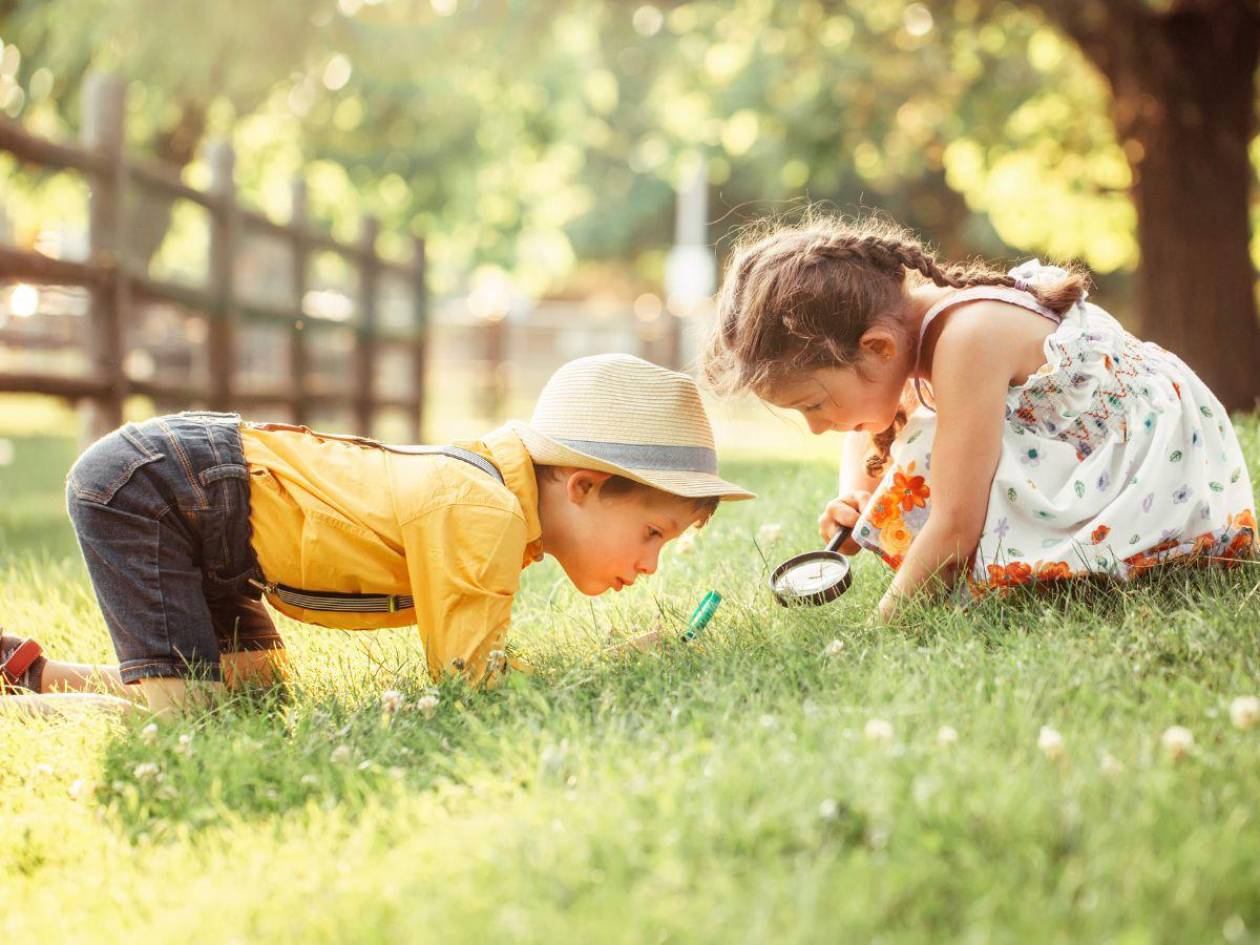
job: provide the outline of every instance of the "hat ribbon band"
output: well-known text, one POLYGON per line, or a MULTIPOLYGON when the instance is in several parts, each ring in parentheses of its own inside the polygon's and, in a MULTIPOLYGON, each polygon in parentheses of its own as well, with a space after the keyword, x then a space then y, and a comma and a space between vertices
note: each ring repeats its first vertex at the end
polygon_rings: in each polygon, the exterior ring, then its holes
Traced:
POLYGON ((606 442, 552 437, 555 442, 613 464, 633 469, 660 470, 717 474, 717 459, 715 450, 705 447, 606 442))

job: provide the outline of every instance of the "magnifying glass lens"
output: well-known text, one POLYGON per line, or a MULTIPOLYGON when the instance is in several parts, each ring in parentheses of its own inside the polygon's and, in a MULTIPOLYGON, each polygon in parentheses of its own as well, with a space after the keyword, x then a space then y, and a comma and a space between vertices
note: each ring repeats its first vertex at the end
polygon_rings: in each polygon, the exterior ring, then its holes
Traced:
POLYGON ((807 597, 824 591, 841 582, 848 572, 848 565, 841 560, 815 559, 802 562, 784 571, 775 582, 775 589, 779 594, 792 597, 807 597))

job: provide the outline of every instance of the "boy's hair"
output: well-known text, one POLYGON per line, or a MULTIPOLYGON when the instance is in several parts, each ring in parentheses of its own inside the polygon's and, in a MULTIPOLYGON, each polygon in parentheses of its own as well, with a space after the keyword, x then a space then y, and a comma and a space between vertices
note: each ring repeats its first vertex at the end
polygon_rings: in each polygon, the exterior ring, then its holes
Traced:
MULTIPOLYGON (((700 528, 706 524, 720 504, 720 497, 716 496, 692 498, 678 495, 635 481, 623 476, 613 474, 600 485, 600 495, 605 498, 613 498, 634 495, 650 499, 660 499, 690 502, 693 509, 702 516, 696 527, 700 528)), ((562 480, 561 467, 546 465, 535 465, 536 478, 552 481, 562 480)))
MULTIPOLYGON (((703 377, 714 390, 725 395, 748 390, 762 395, 787 379, 812 368, 854 366, 859 360, 859 342, 865 332, 882 319, 893 322, 906 301, 907 278, 960 289, 983 285, 1015 287, 1016 279, 981 262, 942 264, 909 230, 876 216, 852 221, 808 209, 801 223, 786 225, 772 223, 742 238, 727 262, 717 305, 717 319, 704 358, 703 377)), ((1058 283, 1028 288, 1042 305, 1061 315, 1084 296, 1089 279, 1074 269, 1058 283)), ((868 472, 874 476, 887 464, 889 447, 907 417, 905 397, 892 427, 871 437, 875 450, 867 461, 868 472)))

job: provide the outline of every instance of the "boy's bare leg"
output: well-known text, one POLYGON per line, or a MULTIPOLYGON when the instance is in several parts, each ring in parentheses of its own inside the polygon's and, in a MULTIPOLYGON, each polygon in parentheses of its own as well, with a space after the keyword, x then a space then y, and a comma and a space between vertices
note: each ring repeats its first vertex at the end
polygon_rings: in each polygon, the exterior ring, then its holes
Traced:
POLYGON ((220 658, 224 682, 228 689, 236 689, 243 685, 258 685, 267 686, 283 684, 289 680, 291 674, 287 651, 282 648, 233 652, 222 654, 220 658))
POLYGON ((150 677, 139 680, 138 685, 151 712, 164 716, 176 714, 191 708, 208 708, 225 692, 224 683, 171 677, 150 677))
POLYGON ((41 692, 46 693, 73 692, 98 692, 139 701, 141 697, 137 687, 124 685, 117 665, 87 664, 50 660, 45 665, 42 675, 41 692))
POLYGON ((103 709, 125 713, 138 710, 136 703, 114 696, 97 693, 75 692, 13 695, 0 695, 0 713, 13 709, 28 716, 45 716, 70 710, 87 709, 96 710, 103 709))

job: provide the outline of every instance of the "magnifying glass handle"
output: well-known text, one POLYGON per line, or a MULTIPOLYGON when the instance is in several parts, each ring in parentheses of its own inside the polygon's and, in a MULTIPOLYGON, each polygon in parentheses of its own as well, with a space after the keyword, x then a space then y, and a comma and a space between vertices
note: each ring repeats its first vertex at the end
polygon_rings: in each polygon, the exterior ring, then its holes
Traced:
POLYGON ((836 552, 840 546, 852 535, 852 526, 841 526, 826 546, 825 550, 829 552, 836 552))

